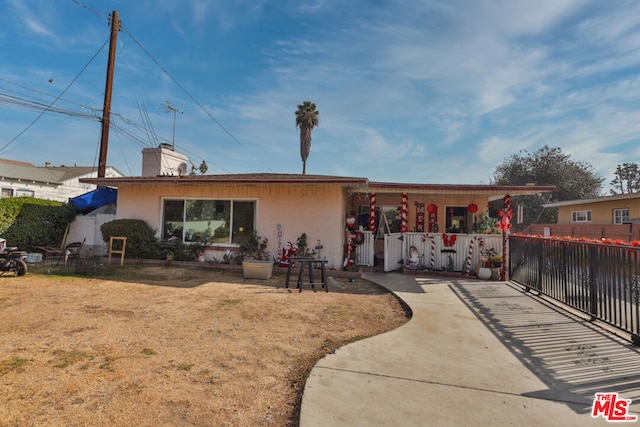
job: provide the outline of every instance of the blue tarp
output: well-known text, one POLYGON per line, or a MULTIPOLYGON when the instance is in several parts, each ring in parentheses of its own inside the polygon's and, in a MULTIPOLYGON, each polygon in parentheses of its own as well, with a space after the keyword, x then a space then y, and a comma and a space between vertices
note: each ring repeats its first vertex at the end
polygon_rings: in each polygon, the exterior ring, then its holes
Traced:
POLYGON ((71 199, 70 203, 75 206, 80 213, 87 213, 110 203, 115 203, 117 199, 117 189, 105 187, 84 194, 71 199))

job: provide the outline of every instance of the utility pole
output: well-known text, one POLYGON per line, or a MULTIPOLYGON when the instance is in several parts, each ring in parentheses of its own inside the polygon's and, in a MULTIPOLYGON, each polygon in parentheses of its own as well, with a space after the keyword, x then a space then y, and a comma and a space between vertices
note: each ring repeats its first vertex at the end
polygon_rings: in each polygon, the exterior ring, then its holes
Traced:
POLYGON ((110 44, 108 60, 103 112, 101 138, 98 168, 98 179, 106 176, 106 164, 110 122, 110 113, 113 81, 116 47, 117 35, 120 25, 119 16, 117 11, 113 11, 110 18, 111 27, 110 44))
POLYGON ((173 125, 172 146, 172 150, 175 151, 175 137, 176 117, 176 113, 183 113, 175 107, 174 108, 173 104, 168 100, 163 104, 166 110, 166 112, 172 112, 173 114, 173 125))

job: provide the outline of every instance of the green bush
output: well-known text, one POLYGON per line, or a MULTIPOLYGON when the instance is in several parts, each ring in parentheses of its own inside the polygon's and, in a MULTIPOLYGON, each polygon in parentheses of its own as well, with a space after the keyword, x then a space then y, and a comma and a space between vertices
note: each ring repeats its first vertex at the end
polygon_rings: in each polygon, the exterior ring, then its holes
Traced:
POLYGON ((137 219, 119 219, 103 224, 100 228, 103 240, 108 244, 111 237, 127 237, 126 244, 125 257, 130 258, 150 258, 157 257, 160 252, 158 239, 155 237, 156 231, 149 226, 145 221, 137 219))
POLYGON ((159 242, 159 253, 155 253, 150 257, 157 259, 167 259, 167 256, 170 252, 173 256, 173 259, 177 261, 193 261, 198 259, 198 254, 204 250, 204 245, 197 243, 185 244, 179 240, 163 240, 159 242))
POLYGON ((16 246, 23 250, 31 251, 37 246, 60 247, 64 238, 65 231, 70 223, 75 218, 76 210, 72 205, 50 200, 39 199, 31 197, 20 197, 16 198, 6 198, 0 199, 0 236, 6 239, 9 246, 16 246))

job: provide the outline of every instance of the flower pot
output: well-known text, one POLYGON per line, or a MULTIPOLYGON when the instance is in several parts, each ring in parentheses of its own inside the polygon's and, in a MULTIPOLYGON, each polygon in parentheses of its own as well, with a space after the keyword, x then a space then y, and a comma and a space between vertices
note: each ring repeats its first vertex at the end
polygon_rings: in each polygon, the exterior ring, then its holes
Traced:
POLYGON ((267 279, 271 278, 273 269, 273 263, 269 261, 247 260, 242 262, 243 268, 243 274, 244 278, 253 279, 267 279))
POLYGON ((478 270, 477 275, 478 278, 484 280, 490 279, 492 275, 492 272, 490 268, 482 267, 481 266, 478 270))

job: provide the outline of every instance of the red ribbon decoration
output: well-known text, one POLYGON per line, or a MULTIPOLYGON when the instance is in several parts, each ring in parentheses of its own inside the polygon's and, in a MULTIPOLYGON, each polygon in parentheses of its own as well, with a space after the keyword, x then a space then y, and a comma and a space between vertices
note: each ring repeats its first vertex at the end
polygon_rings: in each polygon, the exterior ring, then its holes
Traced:
POLYGON ((443 238, 443 242, 445 247, 450 247, 454 245, 456 241, 457 237, 457 235, 448 235, 445 233, 443 233, 442 238, 443 238))

